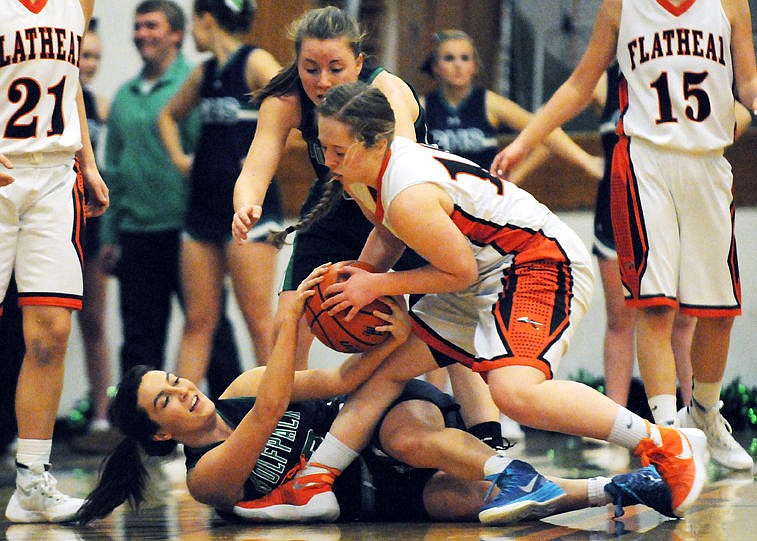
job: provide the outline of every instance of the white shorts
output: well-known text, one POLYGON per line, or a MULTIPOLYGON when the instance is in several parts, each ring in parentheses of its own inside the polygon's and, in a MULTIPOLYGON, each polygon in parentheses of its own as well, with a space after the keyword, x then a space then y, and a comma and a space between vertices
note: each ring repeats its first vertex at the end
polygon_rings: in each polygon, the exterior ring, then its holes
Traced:
POLYGON ((83 288, 82 281, 83 249, 81 241, 84 224, 84 198, 83 183, 74 159, 70 155, 65 160, 59 155, 9 155, 14 167, 11 172, 16 181, 0 189, 0 292, 5 296, 11 275, 14 271, 19 293, 19 305, 44 305, 81 309, 83 288))
POLYGON ((510 266, 494 270, 468 289, 461 292, 423 295, 411 308, 415 333, 435 351, 450 361, 456 361, 482 373, 508 365, 530 366, 542 371, 547 379, 553 378, 578 324, 587 311, 593 290, 593 275, 589 254, 580 239, 572 233, 561 238, 559 243, 567 257, 567 261, 537 261, 514 268, 510 266))
POLYGON ((622 138, 616 147, 613 164, 612 211, 617 250, 626 297, 631 305, 638 307, 657 306, 680 307, 681 312, 697 317, 733 316, 741 314, 741 297, 734 231, 734 213, 731 166, 721 152, 694 154, 661 149, 643 140, 622 138))

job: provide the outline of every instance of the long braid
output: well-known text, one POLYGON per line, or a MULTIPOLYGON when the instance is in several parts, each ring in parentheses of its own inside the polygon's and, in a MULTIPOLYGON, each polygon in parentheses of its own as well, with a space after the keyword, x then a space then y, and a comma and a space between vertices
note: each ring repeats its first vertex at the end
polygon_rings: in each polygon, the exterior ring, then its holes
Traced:
POLYGON ((279 231, 273 231, 268 234, 266 241, 271 244, 280 249, 286 243, 286 239, 288 235, 296 231, 305 230, 320 218, 325 215, 333 208, 343 192, 341 183, 330 178, 323 186, 323 192, 319 200, 298 222, 279 231))

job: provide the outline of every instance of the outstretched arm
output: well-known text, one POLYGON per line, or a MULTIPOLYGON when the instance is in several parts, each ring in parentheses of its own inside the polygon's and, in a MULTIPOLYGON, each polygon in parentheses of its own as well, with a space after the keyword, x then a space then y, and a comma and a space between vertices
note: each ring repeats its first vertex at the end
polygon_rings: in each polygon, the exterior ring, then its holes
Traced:
MULTIPOLYGON (((270 360, 259 381, 259 389, 254 406, 245 416, 230 436, 222 443, 204 455, 187 475, 187 485, 192 496, 200 502, 220 508, 228 509, 243 497, 243 487, 267 441, 290 402, 295 362, 295 349, 298 324, 306 299, 315 293, 310 289, 320 281, 327 266, 318 267, 298 288, 295 301, 289 304, 290 316, 284 318, 270 360)), ((221 396, 240 396, 235 389, 236 380, 221 396)))
MULTIPOLYGON (((411 332, 411 324, 404 300, 400 297, 387 299, 392 314, 375 312, 377 316, 385 320, 387 324, 376 329, 391 334, 389 339, 371 350, 350 356, 337 366, 332 368, 299 370, 295 372, 291 399, 291 403, 314 398, 331 398, 338 395, 352 392, 370 376, 382 362, 406 340, 411 332)), ((262 377, 266 371, 266 367, 257 367, 241 373, 223 394, 222 398, 233 396, 256 396, 262 384, 262 377)), ((292 340, 286 342, 291 348, 295 347, 292 340)), ((286 348, 287 355, 290 348, 286 348)))
POLYGON ((496 156, 490 168, 492 174, 506 178, 514 167, 522 160, 557 127, 561 126, 588 105, 597 82, 615 55, 620 15, 621 0, 604 0, 597 17, 589 44, 583 57, 569 78, 556 92, 544 107, 538 111, 526 129, 509 145, 496 156))
MULTIPOLYGON (((560 128, 557 128, 546 137, 544 144, 554 154, 580 167, 593 178, 600 179, 603 173, 604 165, 601 157, 591 155, 584 150, 560 128)), ((519 131, 524 130, 532 119, 534 115, 514 102, 491 91, 487 91, 486 100, 487 114, 496 126, 505 125, 519 131)), ((516 169, 512 174, 517 178, 522 179, 524 175, 516 169)), ((529 170, 539 164, 529 163, 529 170)), ((543 158, 547 157, 542 153, 543 158)))
POLYGON ((757 114, 757 64, 755 57, 753 33, 749 3, 745 0, 729 0, 723 3, 731 25, 734 72, 736 87, 740 101, 750 108, 753 114, 757 114))
POLYGON ((235 212, 232 224, 232 234, 239 243, 245 240, 249 231, 261 216, 264 197, 282 158, 290 131, 298 127, 300 119, 298 100, 293 96, 272 97, 265 98, 260 106, 256 131, 241 172, 235 183, 233 199, 235 212))

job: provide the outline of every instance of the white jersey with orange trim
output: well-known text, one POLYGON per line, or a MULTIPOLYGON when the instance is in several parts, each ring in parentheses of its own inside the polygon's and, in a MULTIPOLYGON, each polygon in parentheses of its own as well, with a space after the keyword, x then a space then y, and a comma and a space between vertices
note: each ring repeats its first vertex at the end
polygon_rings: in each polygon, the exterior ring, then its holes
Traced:
POLYGON ((380 180, 377 202, 367 188, 357 190, 352 186, 349 191, 387 227, 392 230, 384 211, 402 191, 414 185, 431 183, 439 187, 453 199, 454 209, 450 217, 468 241, 477 263, 479 276, 469 287, 461 291, 423 295, 411 308, 415 331, 432 349, 479 372, 485 372, 505 365, 527 365, 542 371, 547 379, 553 377, 577 324, 588 308, 593 288, 593 276, 589 253, 578 235, 532 195, 509 182, 490 176, 487 170, 464 158, 399 137, 394 137, 388 162, 380 180))
POLYGON ((622 115, 618 133, 641 137, 660 147, 692 152, 706 152, 725 148, 733 142, 734 125, 733 65, 731 55, 731 27, 720 0, 686 0, 677 7, 668 0, 625 0, 622 4, 617 50, 617 56, 624 79, 621 85, 621 105, 622 115))
POLYGON ((352 187, 349 192, 375 214, 391 232, 392 228, 383 215, 383 211, 401 191, 413 185, 429 182, 438 185, 453 198, 455 209, 451 218, 470 241, 480 272, 485 273, 503 265, 516 264, 539 260, 569 261, 572 257, 589 260, 585 248, 574 232, 544 205, 537 201, 531 194, 511 183, 491 176, 477 164, 459 156, 417 143, 402 137, 395 137, 391 147, 391 156, 381 181, 379 209, 370 192, 361 185, 352 187), (562 239, 577 240, 580 247, 569 254, 560 244, 562 239))
POLYGON ((34 4, 27 0, 0 0, 0 104, 0 153, 7 154, 51 152, 69 152, 73 154, 81 148, 80 124, 76 105, 76 95, 79 84, 79 61, 81 40, 85 30, 85 17, 79 0, 41 0, 34 4))

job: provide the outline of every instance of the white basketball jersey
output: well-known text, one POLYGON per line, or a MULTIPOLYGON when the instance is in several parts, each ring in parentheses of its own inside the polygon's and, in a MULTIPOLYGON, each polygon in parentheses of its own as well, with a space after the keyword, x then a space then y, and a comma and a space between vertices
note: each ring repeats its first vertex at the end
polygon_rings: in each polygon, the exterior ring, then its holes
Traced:
POLYGON ((81 146, 81 136, 76 104, 76 95, 78 87, 80 46, 85 29, 85 19, 79 0, 43 0, 34 4, 24 0, 0 0, 0 153, 8 154, 36 152, 76 152, 81 146))
POLYGON ((469 240, 481 274, 485 274, 512 263, 550 259, 562 261, 588 261, 589 257, 581 240, 545 206, 524 190, 509 182, 490 177, 487 171, 469 160, 397 136, 391 146, 391 156, 381 178, 378 204, 369 190, 363 185, 352 184, 350 194, 376 215, 391 232, 392 227, 384 213, 397 195, 405 189, 416 184, 432 183, 442 188, 453 200, 455 208, 451 218, 469 240))
POLYGON ((617 48, 617 56, 624 79, 621 85, 621 128, 626 135, 642 137, 660 147, 695 152, 703 152, 721 149, 733 142, 734 122, 733 67, 731 55, 731 27, 719 0, 687 0, 677 7, 666 0, 623 0, 617 48))

